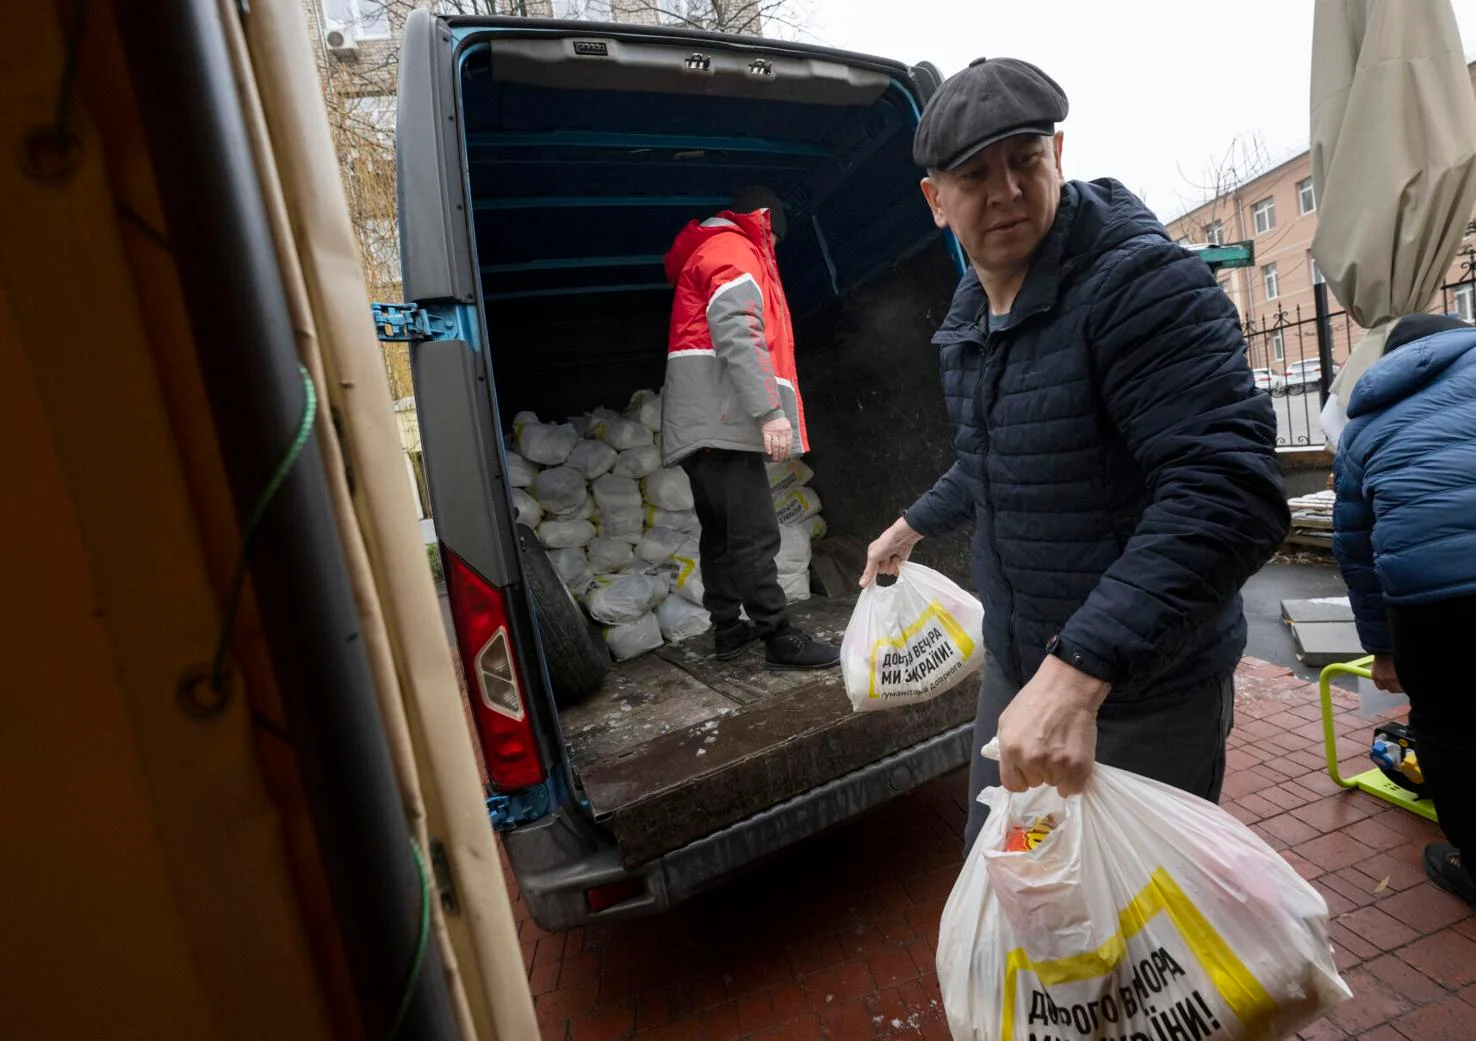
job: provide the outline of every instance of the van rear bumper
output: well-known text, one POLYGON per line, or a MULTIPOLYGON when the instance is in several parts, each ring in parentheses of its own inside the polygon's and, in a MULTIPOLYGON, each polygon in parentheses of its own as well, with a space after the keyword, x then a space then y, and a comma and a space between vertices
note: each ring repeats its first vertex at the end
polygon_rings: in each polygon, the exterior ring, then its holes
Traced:
POLYGON ((525 904, 541 928, 558 931, 595 921, 635 917, 659 913, 800 840, 847 821, 893 797, 969 763, 972 723, 952 728, 632 869, 623 865, 620 850, 607 835, 570 807, 563 807, 547 818, 501 835, 525 904), (585 895, 588 889, 633 878, 644 880, 645 892, 600 912, 590 912, 585 895))

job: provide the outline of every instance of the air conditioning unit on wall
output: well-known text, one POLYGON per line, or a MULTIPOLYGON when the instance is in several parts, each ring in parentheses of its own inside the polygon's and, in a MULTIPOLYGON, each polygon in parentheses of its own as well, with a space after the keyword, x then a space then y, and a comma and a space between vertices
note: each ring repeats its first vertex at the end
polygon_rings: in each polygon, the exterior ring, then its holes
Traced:
POLYGON ((325 41, 331 53, 340 58, 356 57, 359 51, 359 45, 352 25, 331 25, 325 35, 325 41))

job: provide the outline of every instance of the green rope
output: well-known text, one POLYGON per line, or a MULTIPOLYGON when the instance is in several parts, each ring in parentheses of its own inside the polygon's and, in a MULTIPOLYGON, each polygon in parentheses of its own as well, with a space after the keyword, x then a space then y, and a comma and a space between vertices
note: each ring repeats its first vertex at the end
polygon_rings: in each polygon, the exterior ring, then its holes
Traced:
POLYGON ((210 688, 217 693, 223 692, 225 683, 225 663, 245 581, 251 551, 267 510, 300 457, 311 434, 317 411, 317 390, 307 369, 299 364, 305 394, 303 410, 297 433, 258 500, 246 525, 227 597, 223 621, 210 671, 210 688))
POLYGON ((399 1005, 389 1032, 390 1041, 397 1037, 414 996, 415 988, 421 974, 428 947, 431 927, 431 885, 428 871, 418 842, 411 836, 410 842, 421 884, 421 907, 419 933, 413 959, 405 983, 399 1005))

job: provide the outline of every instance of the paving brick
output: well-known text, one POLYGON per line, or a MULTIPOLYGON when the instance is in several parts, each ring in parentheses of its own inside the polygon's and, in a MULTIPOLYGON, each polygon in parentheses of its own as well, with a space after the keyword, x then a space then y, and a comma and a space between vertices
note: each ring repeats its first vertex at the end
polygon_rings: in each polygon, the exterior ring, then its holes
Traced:
POLYGON ((1296 852, 1313 863, 1326 870, 1335 871, 1349 866, 1366 857, 1368 852, 1362 844, 1339 832, 1334 832, 1319 837, 1299 846, 1296 852))
POLYGON ((1343 1029, 1330 1019, 1322 1019, 1299 1032, 1295 1035, 1301 1041, 1341 1041, 1349 1036, 1343 1029))
POLYGON ((1402 1017, 1394 1023, 1395 1028, 1410 1041, 1468 1041, 1476 1036, 1476 1008, 1453 995, 1440 1002, 1429 1004, 1402 1017))
POLYGON ((1399 893, 1414 886, 1427 884, 1427 878, 1422 868, 1395 857, 1388 853, 1380 853, 1365 861, 1359 862, 1356 866, 1361 872, 1381 881, 1387 880, 1388 888, 1399 893))
POLYGON ((1376 902, 1378 897, 1366 876, 1353 869, 1345 869, 1324 875, 1318 881, 1338 893, 1358 907, 1362 907, 1376 902))
POLYGON ((815 940, 792 945, 788 950, 790 963, 795 974, 802 975, 834 966, 843 962, 844 958, 838 942, 834 936, 828 936, 815 940))
POLYGON ((569 1028, 570 1041, 616 1041, 629 1036, 635 1030, 635 1010, 632 1002, 624 1002, 609 1006, 603 1006, 591 1013, 573 1020, 569 1028))
POLYGON ((1460 992, 1460 997, 1469 1004, 1476 1008, 1476 984, 1471 985, 1463 988, 1460 992))
POLYGON ((1378 817, 1370 817, 1345 827, 1343 831, 1351 837, 1365 844, 1371 852, 1397 847, 1407 839, 1401 833, 1391 828, 1378 817))
POLYGON ((530 970, 533 968, 536 955, 536 945, 537 941, 527 941, 520 943, 520 947, 525 970, 530 970))
POLYGON ((773 1006, 776 1021, 781 1024, 811 1011, 806 993, 802 987, 793 982, 773 989, 768 994, 773 1006))
POLYGON ((875 1025, 872 1020, 873 1014, 861 1003, 833 1004, 820 1011, 822 1032, 814 1037, 814 1041, 822 1038, 828 1041, 864 1041, 875 1036, 875 1025))
POLYGON ((1347 974, 1345 980, 1354 993, 1353 998, 1334 1009, 1327 1018, 1353 1037, 1361 1037, 1363 1033, 1392 1020, 1413 1008, 1413 1003, 1366 971, 1360 969, 1347 974))
POLYGON ((1384 912, 1380 906, 1367 906, 1340 916, 1338 922, 1372 945, 1384 951, 1393 951, 1418 938, 1420 934, 1384 912))
POLYGON ((1412 1004, 1417 1005, 1442 998, 1447 992, 1443 987, 1412 966, 1400 955, 1396 953, 1373 959, 1363 966, 1366 971, 1391 989, 1407 998, 1412 1004))
POLYGON ((801 980, 812 1009, 822 1009, 829 1004, 858 1002, 875 989, 875 982, 866 963, 849 963, 810 974, 801 980))
POLYGON ((1280 808, 1257 794, 1253 793, 1239 797, 1235 802, 1255 815, 1259 819, 1274 816, 1282 812, 1280 808))
POLYGON ((1318 830, 1289 814, 1282 814, 1263 820, 1259 825, 1259 831, 1268 833, 1289 846, 1295 847, 1299 844, 1315 838, 1320 834, 1318 830))
POLYGON ((1344 896, 1335 889, 1327 884, 1328 876, 1324 875, 1313 882, 1314 887, 1322 897, 1327 905, 1329 917, 1334 919, 1347 912, 1355 909, 1358 905, 1344 896))
MULTIPOLYGON (((600 994, 599 999, 601 1004, 611 1004, 633 998, 639 993, 636 972, 630 969, 613 968, 604 970, 600 976, 600 994)), ((650 980, 650 976, 640 976, 640 980, 650 980)))
POLYGON ((707 1008, 699 1014, 702 1041, 736 1041, 741 1035, 738 1016, 738 1005, 734 1001, 707 1008))
POLYGON ((535 998, 535 1012, 540 1023, 560 1022, 584 1015, 594 1010, 598 1002, 599 981, 595 980, 565 988, 559 988, 535 998))
POLYGON ((891 988, 908 981, 916 980, 920 971, 907 949, 896 949, 875 954, 866 961, 877 986, 884 989, 891 988))
POLYGON ((1471 907, 1464 901, 1440 890, 1432 884, 1413 887, 1382 901, 1380 905, 1384 911, 1423 934, 1433 933, 1463 920, 1471 914, 1471 907))
POLYGON ((1336 945, 1340 945, 1360 962, 1377 956, 1382 953, 1378 946, 1363 939, 1341 922, 1330 922, 1329 927, 1329 935, 1336 945))
POLYGON ((1454 926, 1454 930, 1472 940, 1476 942, 1476 917, 1472 917, 1454 926))
POLYGON ((1223 797, 1244 802, 1247 796, 1274 787, 1279 780, 1254 771, 1244 771, 1227 775, 1222 786, 1223 797))
POLYGON ((1384 804, 1386 808, 1379 811, 1376 816, 1379 822, 1410 839, 1422 839, 1427 842, 1438 840, 1438 829, 1435 824, 1409 811, 1384 804))
POLYGON ((809 1013, 780 1025, 779 1029, 775 1036, 775 1041, 815 1041, 822 1037, 822 1026, 819 1016, 813 1013, 809 1013))
POLYGON ((1229 813, 1242 823, 1249 826, 1262 819, 1261 815, 1249 810, 1242 804, 1238 802, 1228 802, 1221 805, 1224 810, 1229 813))
POLYGON ((701 1026, 697 1019, 693 1018, 673 1023, 670 1023, 636 1035, 634 1041, 702 1041, 701 1026))
POLYGON ((917 935, 915 931, 904 916, 899 914, 889 914, 876 920, 874 924, 885 943, 904 945, 911 942, 917 935))
POLYGON ((939 925, 946 900, 939 900, 932 903, 919 905, 910 910, 906 916, 908 921, 919 937, 935 944, 938 937, 939 925))
POLYGON ((566 987, 591 980, 599 980, 602 957, 598 951, 564 958, 560 965, 559 986, 566 987))
POLYGON ((1283 859, 1305 880, 1310 882, 1325 874, 1325 869, 1318 865, 1308 860, 1295 851, 1290 849, 1278 851, 1283 859))
POLYGON ((528 973, 529 988, 531 993, 534 997, 557 989, 561 965, 557 962, 552 962, 541 966, 536 966, 528 973))
POLYGON ((1452 929, 1446 929, 1417 941, 1400 952, 1408 964, 1442 985, 1453 989, 1476 983, 1476 942, 1452 929))
POLYGON ((773 1026, 776 1022, 775 1010, 771 996, 767 993, 748 995, 739 999, 737 1003, 737 1012, 740 1034, 746 1034, 773 1026))
MULTIPOLYGON (((1350 793, 1329 796, 1293 809, 1292 815, 1320 831, 1330 832, 1367 818, 1373 810, 1363 804, 1362 800, 1371 798, 1350 793)), ((1369 850, 1368 854, 1377 853, 1377 849, 1369 850)))

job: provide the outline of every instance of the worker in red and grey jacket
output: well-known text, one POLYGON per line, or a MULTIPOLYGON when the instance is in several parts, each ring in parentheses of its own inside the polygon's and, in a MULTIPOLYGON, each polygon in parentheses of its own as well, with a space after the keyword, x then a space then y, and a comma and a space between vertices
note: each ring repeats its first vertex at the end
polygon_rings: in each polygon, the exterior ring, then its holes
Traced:
POLYGON ((755 186, 739 192, 730 209, 702 222, 692 221, 678 235, 664 262, 675 289, 663 401, 662 450, 665 465, 681 465, 689 476, 701 525, 700 552, 705 607, 713 618, 717 658, 730 661, 761 640, 766 644, 766 663, 772 668, 815 669, 837 666, 839 652, 791 626, 775 562, 781 539, 763 460, 782 461, 809 449, 795 368, 793 330, 773 248, 786 229, 781 200, 769 189, 755 186))

